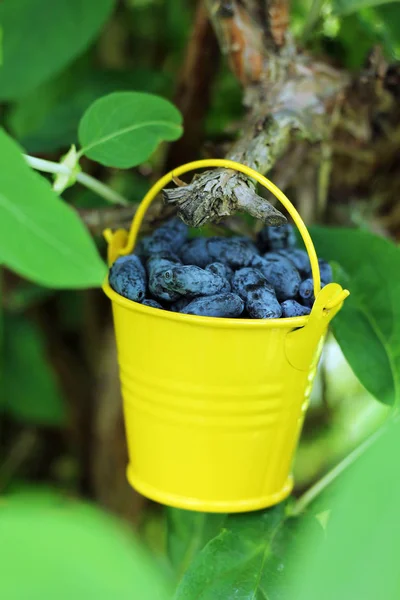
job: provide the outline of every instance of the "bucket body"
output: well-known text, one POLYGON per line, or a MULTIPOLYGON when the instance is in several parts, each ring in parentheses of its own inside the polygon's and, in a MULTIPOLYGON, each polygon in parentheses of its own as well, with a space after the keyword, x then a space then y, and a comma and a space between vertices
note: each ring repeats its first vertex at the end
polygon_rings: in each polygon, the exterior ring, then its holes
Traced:
POLYGON ((310 315, 304 317, 260 320, 211 318, 180 314, 141 305, 117 295, 105 281, 102 289, 112 301, 129 456, 128 481, 142 494, 161 503, 185 509, 213 512, 235 512, 255 510, 276 504, 288 496, 292 488, 291 465, 301 430, 323 341, 329 322, 340 309, 349 292, 334 282, 321 289, 318 260, 311 238, 302 219, 287 197, 270 181, 249 167, 227 159, 207 159, 186 164, 168 173, 152 186, 137 209, 130 230, 105 230, 104 235, 108 243, 108 261, 111 266, 118 257, 133 252, 141 223, 148 208, 162 189, 177 177, 197 168, 216 167, 236 170, 253 179, 270 191, 289 212, 301 235, 310 260, 315 299, 310 315))
MULTIPOLYGON (((191 510, 218 512, 234 512, 254 510, 273 505, 286 497, 292 488, 291 464, 303 422, 322 344, 323 331, 310 354, 309 364, 301 370, 292 366, 286 356, 286 338, 298 325, 299 319, 279 319, 273 327, 269 321, 208 318, 177 314, 140 305, 120 297, 106 284, 104 290, 112 300, 129 455, 128 478, 132 486, 149 498, 168 505, 191 510)), ((302 353, 304 340, 299 337, 299 347, 294 351, 302 353)))

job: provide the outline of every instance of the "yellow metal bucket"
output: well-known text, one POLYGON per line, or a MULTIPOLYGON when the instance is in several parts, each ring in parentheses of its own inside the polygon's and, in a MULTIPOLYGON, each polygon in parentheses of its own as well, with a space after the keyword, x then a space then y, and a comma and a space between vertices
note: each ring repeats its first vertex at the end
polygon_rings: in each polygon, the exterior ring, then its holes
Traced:
POLYGON ((129 235, 125 230, 104 232, 108 242, 110 265, 119 256, 132 252, 144 214, 155 197, 173 178, 191 170, 204 167, 228 167, 250 176, 272 192, 287 209, 300 231, 310 258, 315 288, 315 303, 309 316, 268 320, 227 319, 191 316, 148 307, 118 296, 105 281, 103 288, 112 303, 118 353, 129 455, 128 481, 142 494, 156 501, 180 508, 212 512, 236 512, 260 509, 280 502, 292 492, 293 480, 290 472, 324 338, 329 322, 338 311, 349 292, 333 282, 320 290, 319 267, 313 244, 304 223, 288 199, 273 183, 250 168, 232 161, 213 159, 193 162, 171 171, 152 187, 137 210, 129 235))

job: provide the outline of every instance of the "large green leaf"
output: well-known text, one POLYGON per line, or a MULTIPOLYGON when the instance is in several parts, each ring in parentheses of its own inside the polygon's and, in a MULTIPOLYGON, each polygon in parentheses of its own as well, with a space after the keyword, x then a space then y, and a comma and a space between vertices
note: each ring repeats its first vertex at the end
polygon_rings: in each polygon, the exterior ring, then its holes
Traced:
POLYGON ((195 557, 203 548, 207 542, 219 533, 227 517, 225 514, 216 514, 182 510, 174 508, 167 508, 167 522, 168 526, 167 545, 169 559, 178 577, 184 573, 195 557))
POLYGON ((65 413, 65 408, 56 379, 44 347, 42 337, 38 328, 21 316, 17 317, 7 315, 5 322, 2 375, 2 395, 4 399, 3 410, 23 422, 46 425, 59 425, 64 421, 65 413))
POLYGON ((37 500, 33 492, 1 497, 0 518, 1 543, 0 547, 1 581, 1 594, 3 598, 19 600, 54 600, 92 600, 166 600, 169 596, 164 580, 138 542, 121 524, 105 514, 85 504, 56 495, 37 493, 37 500))
POLYGON ((298 572, 292 584, 291 591, 284 600, 375 600, 379 598, 386 600, 398 600, 400 596, 400 573, 399 566, 400 544, 400 521, 399 517, 400 495, 400 479, 398 475, 400 448, 400 424, 391 426, 336 484, 334 498, 330 492, 324 494, 326 507, 331 510, 326 532, 326 540, 316 553, 308 542, 307 527, 303 533, 301 542, 303 549, 298 572))
MULTIPOLYGON (((246 514, 229 516, 219 534, 209 542, 195 558, 177 589, 175 600, 223 600, 233 598, 244 600, 285 600, 289 578, 287 572, 291 572, 297 555, 297 524, 294 519, 287 519, 283 504, 273 508, 246 514), (290 548, 291 564, 286 559, 290 548)), ((309 528, 320 537, 322 530, 316 519, 309 528)))
POLYGON ((379 400, 389 405, 400 399, 400 250, 389 241, 365 231, 341 228, 312 228, 312 236, 319 254, 328 260, 338 262, 350 278, 345 282, 352 294, 345 302, 343 307, 332 323, 334 333, 347 360, 365 388, 379 400))
POLYGON ((127 72, 116 70, 100 70, 79 72, 67 85, 61 86, 58 78, 45 84, 14 105, 9 114, 7 122, 11 129, 13 134, 30 153, 54 151, 77 142, 79 121, 84 113, 94 101, 104 95, 115 91, 138 90, 157 93, 163 91, 167 85, 168 79, 166 75, 162 73, 143 69, 135 69, 127 72))
POLYGON ((134 92, 116 92, 99 99, 86 111, 79 125, 79 140, 82 146, 81 153, 107 166, 122 168, 129 168, 137 165, 148 159, 159 143, 164 140, 170 141, 178 139, 182 133, 182 117, 179 111, 168 101, 160 97, 150 94, 134 92))
POLYGON ((4 166, 0 172, 0 262, 21 275, 38 283, 51 287, 88 287, 100 285, 105 275, 106 269, 98 254, 93 242, 76 213, 53 192, 48 181, 29 168, 24 161, 19 146, 0 129, 0 158, 4 166))
POLYGON ((0 4, 0 22, 3 32, 3 60, 0 70, 0 99, 13 99, 24 95, 62 69, 76 57, 84 51, 99 32, 110 15, 116 0, 36 0, 35 0, 3 0, 0 4))
POLYGON ((333 6, 335 10, 338 14, 349 14, 365 8, 376 7, 385 4, 398 2, 400 0, 333 0, 333 6))

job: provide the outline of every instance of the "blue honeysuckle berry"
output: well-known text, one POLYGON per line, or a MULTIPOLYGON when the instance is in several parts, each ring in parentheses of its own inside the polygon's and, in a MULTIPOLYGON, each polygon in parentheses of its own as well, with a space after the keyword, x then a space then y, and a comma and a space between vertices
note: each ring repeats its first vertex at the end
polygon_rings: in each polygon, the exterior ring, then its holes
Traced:
POLYGON ((201 268, 194 265, 183 265, 169 268, 161 274, 164 288, 178 293, 185 296, 214 295, 222 291, 226 286, 227 280, 216 274, 201 268))
POLYGON ((232 279, 232 290, 240 296, 245 302, 246 310, 250 317, 259 319, 268 318, 280 318, 282 311, 274 290, 260 271, 256 269, 247 267, 236 271, 232 279))
POLYGON ((305 316, 311 313, 311 308, 305 306, 301 304, 295 300, 294 299, 283 301, 281 305, 282 311, 282 316, 286 318, 302 316, 305 316))
POLYGON ((262 252, 271 251, 276 251, 288 248, 295 248, 297 240, 293 226, 288 223, 278 226, 266 226, 259 232, 257 241, 262 252))
POLYGON ((187 314, 203 316, 226 318, 235 318, 240 316, 244 309, 244 302, 238 295, 231 293, 225 293, 212 296, 197 298, 188 304, 181 312, 183 314, 187 314))
POLYGON ((159 303, 156 301, 152 299, 146 299, 142 301, 142 304, 146 306, 159 309, 163 309, 163 306, 159 303))
POLYGON ((210 264, 208 264, 205 269, 222 277, 226 279, 230 282, 232 278, 233 274, 233 270, 228 265, 218 262, 214 262, 210 264))
POLYGON ((204 268, 209 264, 213 262, 213 258, 209 255, 207 247, 207 238, 198 237, 187 241, 180 247, 179 253, 183 263, 189 265, 195 265, 204 268))
POLYGON ((285 257, 275 252, 265 254, 263 257, 255 257, 252 262, 252 266, 260 270, 269 283, 273 286, 277 297, 280 302, 288 299, 295 298, 299 290, 301 279, 299 272, 291 261, 285 257))
MULTIPOLYGON (((190 314, 261 319, 308 315, 314 302, 313 281, 308 254, 295 246, 296 239, 292 225, 288 224, 278 227, 266 227, 259 233, 257 245, 248 237, 236 235, 232 237, 199 237, 188 239, 189 228, 178 218, 173 218, 154 231, 152 235, 142 239, 137 246, 134 254, 120 257, 111 267, 109 275, 110 284, 117 293, 151 307, 190 314)), ((332 269, 328 262, 320 257, 321 288, 332 281, 332 269)))
POLYGON ((308 274, 310 271, 310 263, 308 255, 306 251, 300 249, 294 248, 285 248, 287 249, 278 250, 277 252, 291 261, 300 273, 304 274, 308 274))
POLYGON ((226 264, 233 269, 249 266, 255 253, 249 244, 240 239, 216 237, 212 237, 207 239, 206 247, 209 254, 212 258, 212 262, 219 262, 223 264, 226 264))
POLYGON ((147 266, 149 281, 149 289, 153 297, 170 302, 176 301, 180 297, 179 293, 169 290, 164 287, 163 273, 168 270, 176 266, 177 263, 167 259, 156 255, 149 258, 147 262, 147 266))
POLYGON ((122 296, 130 300, 139 302, 145 299, 147 276, 144 268, 138 257, 134 255, 119 257, 111 267, 109 274, 109 283, 112 289, 122 296))

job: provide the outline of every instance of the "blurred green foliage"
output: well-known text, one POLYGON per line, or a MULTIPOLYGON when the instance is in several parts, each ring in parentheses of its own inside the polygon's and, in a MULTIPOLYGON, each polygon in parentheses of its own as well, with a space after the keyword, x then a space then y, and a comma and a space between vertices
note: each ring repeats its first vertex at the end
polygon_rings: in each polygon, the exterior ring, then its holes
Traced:
POLYGON ((0 221, 0 259, 3 264, 29 279, 41 284, 59 288, 68 287, 80 288, 100 285, 105 274, 105 266, 98 255, 94 244, 76 213, 67 205, 59 201, 58 197, 44 178, 29 168, 22 156, 21 149, 4 131, 0 129, 0 153, 7 162, 7 171, 0 172, 0 186, 2 217, 0 221))
POLYGON ((9 118, 9 126, 13 135, 17 138, 29 153, 36 153, 56 151, 77 142, 78 124, 83 114, 95 100, 109 93, 117 91, 144 91, 152 93, 164 92, 168 87, 168 77, 159 72, 143 69, 129 71, 114 69, 101 69, 87 70, 78 65, 69 76, 62 75, 42 86, 33 93, 16 102, 10 109, 9 118))
MULTIPOLYGON (((194 18, 196 2, 182 0, 5 0, 0 3, 0 115, 4 129, 1 133, 0 214, 1 305, 0 314, 0 481, 1 595, 10 600, 65 598, 111 600, 118 598, 161 599, 175 597, 180 600, 228 598, 282 600, 309 598, 382 598, 397 600, 400 593, 397 564, 399 486, 395 475, 399 435, 397 424, 387 431, 350 470, 322 493, 305 514, 297 514, 295 498, 275 508, 246 515, 212 515, 176 510, 143 509, 139 538, 131 536, 129 523, 118 523, 100 509, 81 501, 97 497, 91 470, 98 395, 103 392, 102 377, 109 368, 101 362, 105 329, 110 326, 109 308, 100 292, 78 290, 100 284, 105 272, 105 243, 85 230, 75 210, 89 210, 102 221, 103 211, 115 208, 99 195, 76 184, 65 191, 61 200, 51 188, 52 177, 35 175, 21 159, 21 150, 57 162, 78 139, 79 124, 85 112, 103 97, 116 92, 145 92, 173 101, 194 18), (153 549, 153 557, 142 547, 146 544, 153 549)), ((322 362, 296 465, 298 486, 303 489, 342 458, 392 414, 387 406, 398 401, 400 380, 399 249, 388 241, 366 231, 315 228, 312 235, 319 253, 333 262, 338 279, 353 292, 332 328, 348 363, 338 349, 328 351, 322 362)), ((292 0, 291 29, 298 44, 321 59, 353 72, 363 67, 374 45, 380 44, 388 60, 400 58, 400 3, 369 0, 292 0)), ((213 148, 235 139, 244 113, 241 88, 223 60, 215 78, 204 131, 213 148)), ((135 204, 140 201, 154 178, 162 172, 166 149, 163 144, 151 157, 149 149, 138 167, 122 172, 111 148, 108 161, 81 160, 83 169, 135 204)), ((133 138, 122 153, 134 152, 141 138, 133 138)), ((100 128, 108 119, 107 110, 96 117, 100 128)))
POLYGON ((15 99, 29 92, 65 67, 77 56, 82 54, 99 33, 104 24, 110 16, 115 4, 114 0, 96 0, 96 4, 74 0, 59 0, 55 3, 44 0, 20 0, 16 3, 7 0, 0 5, 0 21, 5 34, 3 40, 3 62, 0 74, 0 96, 3 100, 15 99))
POLYGON ((327 600, 339 598, 347 599, 360 598, 371 600, 378 597, 394 600, 400 596, 400 577, 396 562, 400 547, 400 521, 398 515, 400 496, 400 480, 396 475, 400 443, 400 427, 398 421, 384 429, 382 434, 356 463, 335 484, 334 492, 325 493, 318 507, 329 510, 326 541, 317 548, 309 543, 309 533, 307 526, 303 527, 302 542, 308 547, 308 555, 303 554, 300 560, 299 571, 292 583, 292 589, 287 599, 311 600, 323 598, 327 600))
POLYGON ((65 424, 66 411, 59 387, 45 351, 43 335, 38 327, 21 315, 12 315, 6 314, 4 319, 3 346, 4 360, 3 364, 2 395, 0 399, 3 403, 1 410, 11 415, 19 421, 41 425, 51 425, 60 426, 65 424))
POLYGON ((400 365, 398 359, 400 348, 400 281, 397 275, 400 271, 400 251, 394 244, 368 232, 341 228, 313 228, 312 233, 318 253, 327 259, 337 261, 344 271, 343 275, 339 278, 339 283, 351 289, 351 295, 332 325, 335 336, 354 371, 368 391, 380 401, 390 405, 398 403, 400 399, 400 365))

